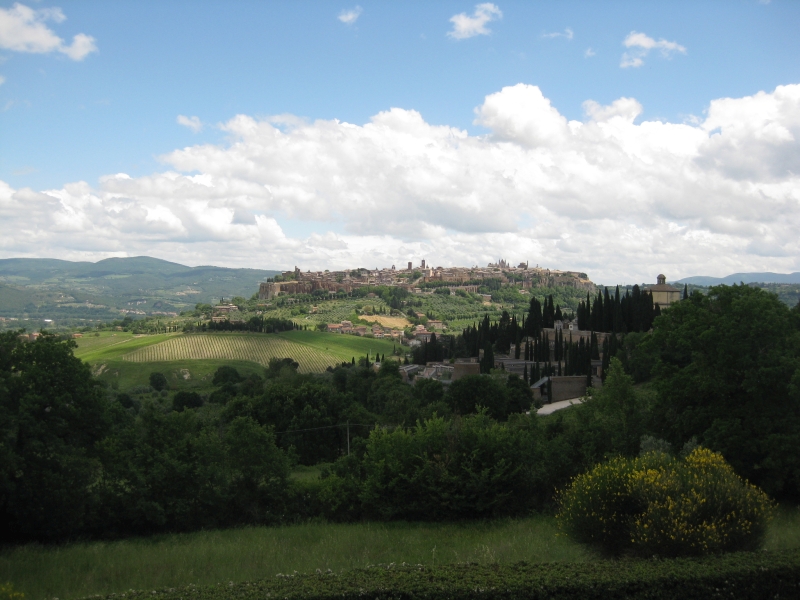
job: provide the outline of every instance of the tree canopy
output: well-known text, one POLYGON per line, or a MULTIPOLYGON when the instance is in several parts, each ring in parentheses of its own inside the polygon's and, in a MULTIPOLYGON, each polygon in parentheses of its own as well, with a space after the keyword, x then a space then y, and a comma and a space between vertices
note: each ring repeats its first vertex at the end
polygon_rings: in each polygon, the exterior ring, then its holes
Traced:
POLYGON ((652 336, 644 343, 657 357, 654 373, 658 398, 654 411, 654 425, 672 444, 683 444, 695 435, 703 445, 721 452, 740 474, 762 487, 770 494, 800 496, 800 394, 800 314, 784 305, 773 295, 745 285, 713 287, 707 295, 695 294, 673 305, 658 318, 652 336))

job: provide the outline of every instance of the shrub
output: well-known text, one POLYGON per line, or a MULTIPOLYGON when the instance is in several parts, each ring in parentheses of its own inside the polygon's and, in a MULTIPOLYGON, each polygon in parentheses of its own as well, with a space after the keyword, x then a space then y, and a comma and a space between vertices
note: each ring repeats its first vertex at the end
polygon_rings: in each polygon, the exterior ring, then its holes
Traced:
POLYGON ((223 365, 218 368, 215 373, 212 382, 213 386, 222 385, 228 383, 238 383, 243 379, 234 367, 223 365))
POLYGON ((156 391, 160 391, 168 388, 168 383, 166 378, 164 374, 159 372, 154 372, 150 374, 149 379, 150 386, 156 390, 156 391))
POLYGON ((197 392, 179 391, 173 398, 173 408, 177 411, 181 411, 187 408, 196 408, 202 406, 203 402, 201 397, 197 392))
POLYGON ((134 407, 134 400, 129 394, 125 393, 121 393, 117 395, 117 401, 125 408, 130 408, 134 407))
MULTIPOLYGON (((190 597, 196 600, 220 600, 231 598, 250 600, 269 598, 332 600, 371 598, 424 598, 428 600, 485 600, 489 598, 524 600, 575 600, 587 598, 647 598, 651 600, 706 600, 710 598, 767 599, 796 597, 800 579, 800 550, 779 552, 741 553, 694 559, 631 561, 589 561, 581 563, 565 563, 497 565, 457 564, 432 567, 391 563, 338 573, 318 571, 314 574, 283 574, 258 581, 125 592, 129 600, 175 600, 190 597)), ((109 600, 121 595, 109 595, 109 600)))
POLYGON ((128 392, 131 395, 137 395, 148 394, 152 392, 153 388, 148 385, 138 385, 140 386, 135 386, 129 389, 128 392))
POLYGON ((366 516, 384 520, 440 520, 495 517, 522 513, 528 508, 536 487, 534 473, 526 466, 534 463, 536 421, 528 418, 516 428, 506 427, 490 419, 484 412, 448 422, 438 416, 420 423, 413 429, 400 429, 390 432, 377 428, 370 433, 362 463, 363 481, 359 497, 366 516))
POLYGON ((0 600, 24 600, 24 593, 15 591, 11 583, 7 583, 3 584, 0 584, 0 600))
POLYGON ((567 489, 560 493, 558 499, 560 510, 558 518, 565 531, 576 540, 593 546, 606 554, 616 555, 626 553, 642 556, 689 556, 741 550, 755 550, 761 546, 772 511, 772 503, 763 492, 737 476, 721 455, 703 448, 696 448, 681 461, 661 452, 651 452, 634 459, 618 458, 597 466, 589 472, 575 478, 567 489))

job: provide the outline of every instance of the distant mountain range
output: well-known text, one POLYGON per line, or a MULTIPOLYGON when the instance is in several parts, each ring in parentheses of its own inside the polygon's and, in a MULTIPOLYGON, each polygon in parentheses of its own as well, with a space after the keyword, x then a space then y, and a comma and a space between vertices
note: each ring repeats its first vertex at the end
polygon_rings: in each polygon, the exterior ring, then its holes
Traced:
POLYGON ((708 287, 715 285, 730 285, 742 283, 769 283, 800 284, 800 272, 786 274, 767 272, 757 272, 753 273, 736 273, 722 278, 706 276, 696 276, 684 278, 674 282, 680 284, 689 284, 708 287))
POLYGON ((75 324, 79 321, 117 319, 128 314, 142 316, 175 313, 198 304, 236 296, 248 298, 258 291, 259 283, 279 273, 273 270, 239 269, 210 266, 190 267, 176 263, 148 257, 107 258, 98 262, 75 262, 53 259, 34 259, 26 258, 0 259, 0 317, 43 322, 46 318, 57 324, 75 324))

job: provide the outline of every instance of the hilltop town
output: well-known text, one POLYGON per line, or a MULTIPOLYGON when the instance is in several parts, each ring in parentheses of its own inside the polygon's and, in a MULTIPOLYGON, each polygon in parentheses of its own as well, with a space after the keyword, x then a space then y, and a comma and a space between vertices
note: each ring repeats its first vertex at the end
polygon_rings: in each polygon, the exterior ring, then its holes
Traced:
POLYGON ((362 268, 339 271, 303 271, 297 267, 261 284, 259 290, 259 300, 269 300, 281 294, 313 293, 318 290, 350 293, 356 288, 366 286, 378 286, 401 287, 412 293, 423 293, 439 287, 448 287, 453 295, 459 290, 469 293, 478 293, 478 289, 486 280, 497 280, 503 285, 512 285, 525 290, 538 287, 569 287, 594 292, 596 286, 583 272, 553 270, 536 266, 530 268, 528 263, 519 263, 516 267, 503 259, 483 267, 445 267, 428 265, 424 258, 416 268, 410 260, 405 268, 397 269, 395 265, 388 268, 370 270, 362 268))

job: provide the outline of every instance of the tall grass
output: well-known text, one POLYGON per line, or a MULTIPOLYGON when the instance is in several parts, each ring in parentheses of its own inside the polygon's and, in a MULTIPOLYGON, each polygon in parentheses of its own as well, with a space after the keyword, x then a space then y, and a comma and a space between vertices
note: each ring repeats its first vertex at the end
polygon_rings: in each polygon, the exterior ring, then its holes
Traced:
MULTIPOLYGON (((313 572, 317 569, 338 571, 389 562, 431 565, 458 562, 496 563, 535 562, 581 562, 595 558, 591 553, 559 534, 551 516, 537 516, 525 519, 463 524, 377 523, 355 524, 329 524, 315 523, 275 528, 244 528, 108 542, 79 543, 54 547, 31 545, 0 551, 0 583, 9 582, 29 600, 80 598, 95 594, 106 594, 133 589, 148 589, 268 578, 280 573, 313 572)), ((767 533, 766 550, 800 548, 800 508, 782 507, 767 533)))
POLYGON ((587 560, 590 556, 583 548, 558 535, 552 517, 541 516, 520 520, 462 524, 373 523, 363 524, 307 524, 274 528, 245 528, 109 542, 78 543, 59 547, 25 546, 0 553, 0 582, 8 581, 29 600, 52 598, 66 599, 138 589, 147 589, 268 578, 280 573, 313 572, 317 569, 338 571, 381 563, 441 564, 455 562, 501 563, 587 560))
POLYGON ((789 549, 800 548, 800 506, 781 506, 778 510, 775 518, 768 529, 765 544, 765 549, 774 551, 789 549))

